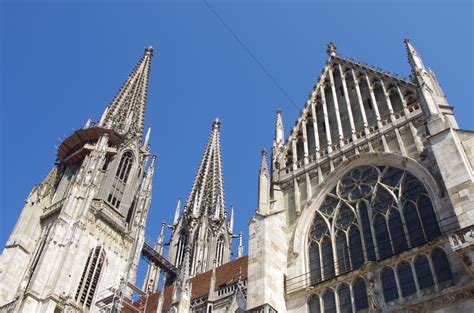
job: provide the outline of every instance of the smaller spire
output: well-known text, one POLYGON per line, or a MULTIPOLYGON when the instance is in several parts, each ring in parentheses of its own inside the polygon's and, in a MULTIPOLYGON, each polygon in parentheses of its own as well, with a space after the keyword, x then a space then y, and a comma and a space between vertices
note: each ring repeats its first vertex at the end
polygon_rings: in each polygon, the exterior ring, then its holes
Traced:
POLYGON ((229 225, 229 232, 231 233, 233 232, 234 218, 234 209, 232 205, 231 208, 230 216, 229 225))
POLYGON ((259 174, 261 175, 264 174, 268 176, 268 167, 266 157, 267 159, 267 153, 265 148, 263 148, 261 152, 262 157, 260 170, 259 174))
POLYGON ((175 211, 173 223, 173 225, 176 225, 178 222, 180 213, 181 205, 181 197, 178 197, 178 200, 177 205, 175 211))
POLYGON ((85 124, 83 128, 86 129, 90 127, 92 121, 91 117, 89 117, 85 124))
POLYGON ((144 179, 143 186, 143 190, 146 190, 151 191, 155 165, 156 160, 156 156, 155 153, 152 157, 150 165, 149 165, 147 173, 144 179))
POLYGON ((104 126, 104 124, 107 114, 109 107, 110 106, 106 106, 102 115, 99 122, 99 126, 102 127, 104 126))
POLYGON ((327 44, 327 48, 326 52, 327 52, 329 56, 336 56, 337 47, 335 43, 331 41, 327 44))
POLYGON ((421 57, 414 47, 411 42, 408 38, 404 38, 404 42, 406 46, 408 59, 409 62, 412 67, 412 70, 420 70, 425 69, 424 65, 421 59, 421 57))
POLYGON ((238 258, 242 257, 243 253, 243 235, 241 231, 239 234, 239 244, 238 248, 237 257, 238 258))
POLYGON ((274 140, 276 144, 277 147, 279 147, 283 145, 284 143, 284 130, 282 118, 282 111, 283 110, 279 109, 277 111, 277 117, 275 131, 275 135, 274 140))
POLYGON ((149 126, 147 130, 147 132, 144 140, 143 147, 146 149, 148 145, 150 138, 150 137, 152 126, 149 126))
POLYGON ((269 173, 266 159, 267 155, 266 151, 264 148, 261 153, 262 157, 261 166, 259 171, 258 190, 258 212, 262 214, 267 214, 270 209, 270 184, 269 173))
POLYGON ((166 223, 164 222, 162 222, 160 231, 157 243, 157 250, 160 254, 162 253, 164 238, 164 233, 166 225, 166 223))

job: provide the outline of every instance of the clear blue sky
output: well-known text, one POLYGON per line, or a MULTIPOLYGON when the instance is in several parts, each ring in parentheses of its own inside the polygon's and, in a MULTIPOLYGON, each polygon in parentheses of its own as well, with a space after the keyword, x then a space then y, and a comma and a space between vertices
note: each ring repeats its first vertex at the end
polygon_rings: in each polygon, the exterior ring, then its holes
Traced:
POLYGON ((326 43, 332 40, 338 44, 338 53, 406 76, 410 74, 402 39, 406 36, 410 38, 423 57, 425 64, 433 69, 441 83, 462 128, 474 129, 473 88, 473 6, 472 1, 382 1, 300 1, 229 1, 207 0, 297 104, 298 111, 251 58, 201 0, 187 1, 71 1, 66 4, 55 1, 4 1, 0 8, 0 37, 1 41, 0 82, 1 105, 0 124, 0 208, 1 212, 0 247, 4 246, 31 188, 45 176, 55 160, 55 147, 60 139, 83 125, 89 116, 97 119, 125 80, 147 45, 154 45, 155 53, 151 73, 146 124, 153 124, 152 148, 158 155, 158 166, 155 174, 153 198, 148 221, 147 237, 156 238, 161 220, 171 221, 178 196, 187 197, 214 118, 219 117, 222 122, 221 134, 226 198, 227 206, 234 205, 236 212, 236 231, 243 231, 246 239, 248 222, 257 205, 257 173, 260 162, 260 149, 271 147, 276 109, 282 107, 286 131, 291 128, 327 58, 326 43))

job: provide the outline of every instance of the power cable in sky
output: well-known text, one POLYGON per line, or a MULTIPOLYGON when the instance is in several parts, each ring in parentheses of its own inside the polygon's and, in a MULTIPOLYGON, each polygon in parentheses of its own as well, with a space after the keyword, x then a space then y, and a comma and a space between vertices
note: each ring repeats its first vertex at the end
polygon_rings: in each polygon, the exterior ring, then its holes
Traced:
POLYGON ((202 0, 205 4, 221 23, 229 32, 240 45, 247 53, 257 64, 260 68, 270 79, 282 93, 290 102, 298 112, 299 109, 295 102, 282 87, 278 82, 264 66, 257 58, 237 35, 223 19, 207 0, 202 0))

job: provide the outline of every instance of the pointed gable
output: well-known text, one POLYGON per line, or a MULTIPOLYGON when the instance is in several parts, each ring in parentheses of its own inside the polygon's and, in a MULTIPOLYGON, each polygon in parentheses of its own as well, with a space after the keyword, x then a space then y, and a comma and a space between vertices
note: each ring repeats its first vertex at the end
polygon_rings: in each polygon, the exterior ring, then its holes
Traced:
MULTIPOLYGON (((407 79, 374 67, 337 54, 335 44, 330 43, 327 50, 329 57, 301 112, 282 149, 277 149, 279 169, 285 168, 289 171, 299 168, 304 164, 315 160, 351 144, 368 135, 376 132, 382 127, 414 111, 419 109, 416 99, 416 85, 407 79)), ((278 120, 282 119, 279 113, 278 120)))

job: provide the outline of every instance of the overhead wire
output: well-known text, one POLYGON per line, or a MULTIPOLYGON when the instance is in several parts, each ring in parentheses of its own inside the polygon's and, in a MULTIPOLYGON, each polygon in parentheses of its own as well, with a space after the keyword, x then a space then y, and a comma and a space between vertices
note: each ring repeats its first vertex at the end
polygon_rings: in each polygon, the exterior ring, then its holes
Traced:
POLYGON ((259 60, 256 56, 245 44, 232 28, 228 25, 217 11, 207 0, 203 0, 204 3, 213 14, 227 30, 243 49, 253 60, 274 84, 280 91, 290 102, 299 113, 300 109, 295 102, 283 88, 274 77, 259 60))

